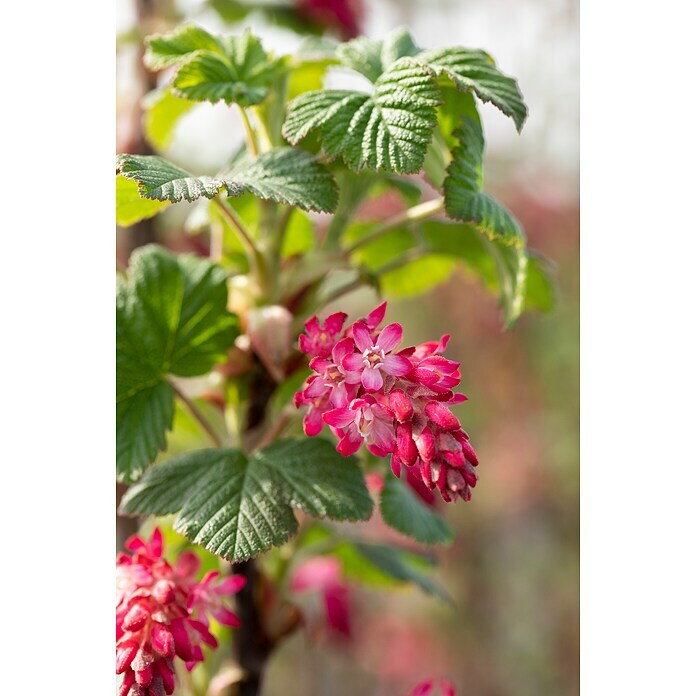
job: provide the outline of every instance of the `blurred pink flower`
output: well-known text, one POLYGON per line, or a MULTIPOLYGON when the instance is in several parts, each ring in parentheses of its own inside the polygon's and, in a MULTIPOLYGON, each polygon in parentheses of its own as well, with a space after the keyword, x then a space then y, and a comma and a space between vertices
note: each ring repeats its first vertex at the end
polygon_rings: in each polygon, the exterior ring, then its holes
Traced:
POLYGON ((431 679, 418 684, 409 694, 409 696, 455 696, 455 691, 453 686, 448 680, 444 679, 439 680, 439 689, 436 690, 437 680, 431 679))
POLYGON ((296 8, 299 14, 311 22, 330 28, 337 29, 344 40, 356 37, 360 32, 360 24, 364 13, 362 0, 296 0, 296 8))
POLYGON ((352 638, 352 632, 350 618, 349 593, 348 587, 342 578, 340 562, 337 558, 328 556, 316 556, 298 565, 293 574, 291 584, 292 590, 296 592, 319 591, 323 598, 326 622, 326 626, 335 637, 352 638))

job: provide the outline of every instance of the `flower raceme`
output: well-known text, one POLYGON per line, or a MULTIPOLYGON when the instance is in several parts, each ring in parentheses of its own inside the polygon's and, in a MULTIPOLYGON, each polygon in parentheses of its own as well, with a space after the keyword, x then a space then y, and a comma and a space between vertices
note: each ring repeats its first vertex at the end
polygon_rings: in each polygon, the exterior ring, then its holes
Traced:
POLYGON ((202 644, 215 648, 218 642, 209 629, 209 616, 213 616, 222 625, 239 626, 238 617, 223 603, 223 598, 240 590, 246 582, 243 576, 231 576, 220 580, 218 571, 210 571, 199 583, 196 579, 201 562, 193 551, 183 552, 172 567, 162 556, 163 548, 161 531, 156 527, 149 543, 138 536, 131 537, 125 544, 131 554, 122 553, 118 555, 116 576, 117 592, 116 623, 117 633, 116 656, 116 673, 124 675, 118 696, 162 696, 174 692, 174 658, 181 658, 189 670, 204 659, 202 644))
POLYGON ((380 329, 386 310, 384 302, 367 316, 344 329, 347 314, 341 313, 331 314, 322 324, 315 316, 308 320, 299 341, 300 350, 308 355, 313 373, 295 397, 295 405, 308 407, 303 423, 307 436, 317 436, 326 423, 338 440, 337 450, 345 456, 355 453, 364 444, 370 452, 381 457, 391 456, 392 471, 399 478, 404 467, 411 478, 418 476, 430 491, 437 489, 446 503, 461 498, 468 501, 477 479, 475 471, 478 461, 468 437, 450 407, 466 400, 465 396, 452 391, 460 382, 459 364, 443 356, 450 337, 398 350, 403 334, 402 326, 395 322, 380 329))

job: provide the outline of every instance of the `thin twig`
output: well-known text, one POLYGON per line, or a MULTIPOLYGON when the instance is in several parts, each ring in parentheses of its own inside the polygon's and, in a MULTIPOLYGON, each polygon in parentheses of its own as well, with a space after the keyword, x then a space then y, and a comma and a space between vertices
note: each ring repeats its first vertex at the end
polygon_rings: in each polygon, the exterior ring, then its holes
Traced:
POLYGON ((246 135, 247 147, 251 155, 255 158, 258 154, 258 148, 254 131, 245 108, 240 106, 239 110, 245 129, 246 135))
POLYGON ((176 385, 172 380, 167 380, 177 397, 182 401, 210 438, 216 447, 223 447, 223 442, 208 420, 192 400, 187 397, 176 385))
POLYGON ((350 254, 374 241, 393 229, 401 225, 433 216, 442 210, 444 205, 444 198, 437 198, 412 207, 403 212, 393 216, 382 223, 373 230, 357 241, 346 250, 346 254, 350 254))
POLYGON ((380 267, 374 271, 374 274, 380 277, 392 271, 396 270, 417 260, 423 256, 426 251, 420 247, 414 247, 392 261, 380 267))

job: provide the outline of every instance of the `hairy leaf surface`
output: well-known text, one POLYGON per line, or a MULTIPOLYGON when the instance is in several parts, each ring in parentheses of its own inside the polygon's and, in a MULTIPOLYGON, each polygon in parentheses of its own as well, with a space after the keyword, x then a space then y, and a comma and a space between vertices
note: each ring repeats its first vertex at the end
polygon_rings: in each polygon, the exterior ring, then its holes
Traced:
POLYGON ((283 128, 283 134, 294 146, 314 131, 319 138, 328 159, 332 160, 340 156, 351 169, 358 171, 363 168, 403 173, 415 173, 421 169, 436 120, 436 106, 439 100, 437 86, 425 69, 410 58, 401 58, 376 80, 372 93, 343 90, 323 90, 307 92, 294 99, 288 106, 288 115, 283 128))
POLYGON ((325 440, 282 440, 248 458, 237 449, 201 450, 181 455, 150 469, 124 496, 121 508, 127 514, 167 514, 179 512, 173 527, 193 542, 234 563, 253 556, 273 546, 283 544, 298 529, 293 507, 312 515, 340 520, 368 519, 372 510, 372 501, 366 488, 361 470, 353 457, 344 458, 325 440))
POLYGON ((460 128, 455 133, 460 145, 453 151, 453 159, 448 168, 444 185, 446 213, 450 218, 472 223, 491 239, 522 248, 525 243, 525 235, 519 223, 507 209, 491 196, 483 191, 483 155, 484 145, 483 132, 479 123, 467 117, 460 128))

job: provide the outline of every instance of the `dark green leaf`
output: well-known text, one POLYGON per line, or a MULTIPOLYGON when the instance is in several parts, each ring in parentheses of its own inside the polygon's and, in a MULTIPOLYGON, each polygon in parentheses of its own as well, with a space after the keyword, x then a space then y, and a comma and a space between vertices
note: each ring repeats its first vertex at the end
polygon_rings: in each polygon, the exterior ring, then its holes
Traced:
POLYGON ((403 173, 415 173, 421 169, 436 120, 436 106, 439 100, 437 85, 412 58, 401 58, 377 79, 372 94, 342 90, 323 90, 304 93, 289 103, 287 118, 283 127, 283 135, 293 144, 297 144, 311 132, 317 133, 329 161, 341 156, 348 166, 356 172, 364 168, 403 173))
POLYGON ((232 183, 206 176, 196 177, 159 156, 121 154, 117 159, 117 169, 126 178, 137 182, 139 191, 142 197, 161 201, 179 202, 183 200, 191 202, 202 196, 211 199, 224 187, 229 195, 236 196, 243 192, 243 188, 232 183))
POLYGON ((443 75, 451 80, 458 89, 465 92, 472 91, 484 102, 491 102, 504 113, 512 118, 519 132, 527 116, 527 109, 516 80, 504 74, 497 68, 493 59, 485 51, 460 48, 441 48, 422 52, 417 56, 417 60, 428 66, 437 77, 443 75))
POLYGON ((302 438, 281 440, 254 455, 255 459, 264 463, 275 472, 276 480, 289 504, 317 517, 356 521, 369 519, 374 504, 366 488, 362 473, 354 457, 343 458, 327 440, 302 438))
POLYGON ((335 180, 326 167, 319 163, 308 153, 301 150, 287 147, 272 150, 261 154, 255 159, 245 158, 240 162, 225 176, 225 180, 244 188, 261 198, 318 212, 333 212, 338 202, 338 192, 335 180))
POLYGON ((175 529, 212 552, 234 562, 256 555, 272 546, 284 543, 298 528, 292 508, 298 508, 312 515, 343 520, 368 519, 371 513, 372 501, 367 491, 361 471, 354 457, 342 458, 326 440, 283 440, 247 458, 238 450, 202 450, 181 455, 152 468, 128 491, 120 506, 125 514, 167 514, 179 512, 174 524, 175 529))
POLYGON ((454 537, 452 530, 442 517, 435 509, 428 506, 421 500, 409 486, 394 476, 387 476, 380 500, 380 509, 385 522, 402 533, 426 544, 450 544, 454 537))
POLYGON ((460 144, 453 152, 453 160, 448 169, 444 185, 446 213, 450 218, 472 223, 491 239, 522 248, 525 243, 525 235, 519 223, 509 211, 491 196, 483 191, 483 157, 484 141, 481 126, 469 117, 464 119, 463 126, 454 133, 460 144))
POLYGON ((227 276, 223 269, 192 255, 173 256, 154 244, 134 251, 129 268, 128 280, 119 280, 117 295, 117 472, 120 480, 133 481, 151 463, 166 443, 165 434, 171 427, 173 415, 173 392, 166 379, 168 374, 185 377, 205 374, 216 364, 224 359, 239 332, 237 319, 227 311, 227 276))
POLYGON ((259 104, 266 98, 273 82, 283 70, 283 61, 271 59, 262 47, 260 40, 247 31, 240 36, 226 36, 217 39, 218 50, 202 50, 192 54, 181 64, 172 81, 174 91, 185 98, 196 101, 236 103, 243 107, 259 104))

